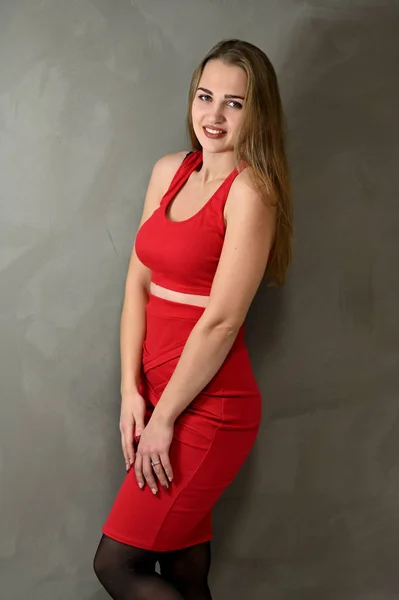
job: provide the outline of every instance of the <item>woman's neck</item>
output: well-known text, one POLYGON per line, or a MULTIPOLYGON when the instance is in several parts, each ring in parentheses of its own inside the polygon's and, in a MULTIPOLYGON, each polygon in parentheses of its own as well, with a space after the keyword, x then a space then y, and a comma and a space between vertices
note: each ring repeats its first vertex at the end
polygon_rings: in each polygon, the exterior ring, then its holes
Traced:
POLYGON ((204 185, 213 181, 223 180, 227 178, 230 173, 235 169, 234 151, 213 152, 211 153, 204 150, 202 152, 202 165, 199 171, 201 182, 204 185))

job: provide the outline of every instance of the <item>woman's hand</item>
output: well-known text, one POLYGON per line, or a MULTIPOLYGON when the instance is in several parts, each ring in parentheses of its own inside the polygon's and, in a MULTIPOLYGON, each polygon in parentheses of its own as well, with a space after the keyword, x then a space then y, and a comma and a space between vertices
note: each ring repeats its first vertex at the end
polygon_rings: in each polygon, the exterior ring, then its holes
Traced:
POLYGON ((120 421, 121 441, 127 472, 133 464, 135 460, 134 441, 134 437, 139 437, 142 433, 145 427, 144 423, 146 410, 146 403, 142 396, 136 392, 122 394, 120 421))
POLYGON ((138 484, 140 488, 144 487, 146 480, 154 495, 159 491, 154 473, 163 487, 169 488, 168 480, 172 482, 173 476, 172 469, 169 458, 169 450, 173 436, 174 424, 165 420, 154 413, 143 432, 137 450, 135 464, 135 471, 138 484))

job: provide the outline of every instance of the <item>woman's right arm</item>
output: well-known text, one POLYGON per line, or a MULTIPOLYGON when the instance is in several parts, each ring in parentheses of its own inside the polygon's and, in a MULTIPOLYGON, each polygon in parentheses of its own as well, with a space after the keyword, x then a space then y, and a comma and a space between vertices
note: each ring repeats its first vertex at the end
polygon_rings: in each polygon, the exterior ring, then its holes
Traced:
MULTIPOLYGON (((139 393, 142 347, 145 335, 146 323, 146 305, 148 301, 151 276, 151 271, 139 260, 133 246, 125 286, 125 293, 120 326, 121 378, 121 393, 122 399, 120 425, 122 440, 122 445, 127 470, 134 463, 133 434, 139 436, 144 428, 145 402, 139 393)), ((161 198, 168 188, 175 173, 186 153, 181 152, 167 155, 158 160, 153 168, 145 199, 143 212, 139 227, 149 218, 159 205, 161 198)))

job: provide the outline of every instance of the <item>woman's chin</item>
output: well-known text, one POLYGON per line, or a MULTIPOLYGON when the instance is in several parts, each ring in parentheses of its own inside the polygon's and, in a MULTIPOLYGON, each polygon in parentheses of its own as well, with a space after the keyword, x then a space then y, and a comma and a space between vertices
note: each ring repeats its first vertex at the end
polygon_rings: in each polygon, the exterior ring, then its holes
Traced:
POLYGON ((235 148, 223 138, 217 139, 210 139, 203 135, 199 136, 201 137, 197 137, 202 147, 202 149, 210 153, 218 153, 227 151, 231 151, 235 148))
POLYGON ((211 154, 212 153, 216 154, 224 152, 230 152, 234 151, 234 147, 229 145, 223 144, 218 144, 220 145, 209 143, 209 139, 207 144, 207 142, 202 143, 200 140, 200 142, 202 146, 202 150, 207 152, 211 154))

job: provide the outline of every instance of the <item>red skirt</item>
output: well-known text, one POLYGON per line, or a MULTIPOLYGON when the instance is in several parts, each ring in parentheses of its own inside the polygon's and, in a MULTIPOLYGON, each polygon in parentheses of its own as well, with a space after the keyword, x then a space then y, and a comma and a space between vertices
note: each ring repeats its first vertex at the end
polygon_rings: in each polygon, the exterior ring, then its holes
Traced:
MULTIPOLYGON (((127 473, 103 528, 103 533, 113 539, 135 547, 159 552, 176 550, 205 542, 212 538, 212 508, 224 490, 234 478, 252 448, 260 425, 262 408, 260 392, 253 374, 247 349, 244 342, 244 328, 242 327, 226 359, 214 377, 175 422, 174 435, 169 454, 175 478, 167 491, 159 485, 158 495, 153 495, 147 484, 142 491, 137 484, 134 468, 127 473)), ((157 403, 176 366, 189 334, 205 309, 166 300, 150 295, 146 313, 147 320, 146 337, 143 346, 141 392, 147 403, 147 419, 157 403)))

